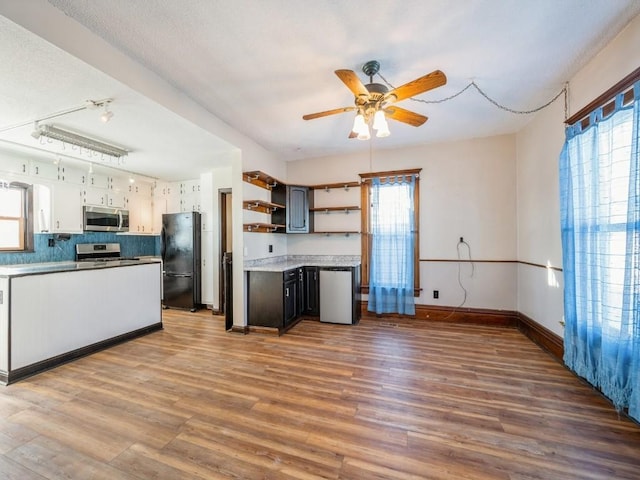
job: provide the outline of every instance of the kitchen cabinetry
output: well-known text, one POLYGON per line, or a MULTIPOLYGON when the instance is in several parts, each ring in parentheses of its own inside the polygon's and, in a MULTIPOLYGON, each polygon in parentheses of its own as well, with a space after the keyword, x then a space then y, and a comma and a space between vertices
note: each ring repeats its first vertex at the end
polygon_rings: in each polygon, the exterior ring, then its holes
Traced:
POLYGON ((303 305, 302 312, 304 315, 319 316, 319 272, 318 267, 312 266, 307 266, 303 268, 304 279, 302 283, 303 293, 303 305))
POLYGON ((131 183, 129 179, 122 177, 109 177, 109 183, 107 201, 107 205, 110 207, 119 208, 123 208, 127 207, 127 194, 131 183))
POLYGON ((60 182, 48 184, 37 184, 34 190, 34 232, 39 233, 82 233, 83 229, 82 204, 83 193, 79 185, 68 184, 60 182))
POLYGON ((270 201, 264 200, 247 200, 243 201, 243 209, 250 211, 265 214, 264 220, 255 222, 246 222, 242 225, 245 232, 269 233, 285 232, 285 225, 284 212, 286 199, 284 194, 279 194, 280 191, 285 192, 283 183, 278 180, 261 171, 252 171, 243 173, 243 180, 265 190, 270 191, 270 201), (274 194, 274 189, 278 190, 274 194))
POLYGON ((216 262, 212 245, 213 245, 214 233, 213 231, 205 231, 201 233, 201 303, 207 305, 214 305, 214 265, 216 262))
POLYGON ((280 333, 290 327, 300 314, 300 305, 299 301, 300 289, 300 277, 302 270, 297 268, 281 272, 273 272, 253 271, 249 272, 249 281, 248 296, 249 300, 248 317, 248 325, 255 326, 277 328, 280 333))
POLYGON ((86 185, 87 179, 88 174, 86 169, 75 168, 62 164, 58 164, 58 180, 64 182, 76 184, 81 185, 86 185))
POLYGON ((284 204, 286 208, 272 212, 272 222, 275 224, 285 224, 285 233, 308 233, 313 230, 313 219, 309 214, 309 209, 312 205, 312 201, 309 196, 309 187, 285 185, 279 185, 272 190, 272 202, 279 204, 284 204))
POLYGON ((180 212, 201 212, 200 183, 198 179, 180 183, 180 212))
POLYGON ((29 175, 29 160, 18 156, 8 156, 2 155, 0 158, 0 170, 4 172, 13 174, 22 175, 29 175))
POLYGON ((148 234, 153 233, 152 195, 152 184, 141 182, 137 182, 134 184, 130 184, 128 190, 127 202, 126 206, 129 211, 129 233, 148 234))
POLYGON ((326 234, 342 234, 347 236, 359 233, 361 218, 359 214, 360 208, 359 188, 360 184, 356 182, 347 182, 310 186, 315 203, 310 209, 315 220, 315 227, 313 233, 326 234))
POLYGON ((51 162, 45 162, 31 161, 30 168, 30 176, 35 180, 40 181, 44 179, 49 180, 58 180, 58 165, 51 162))
POLYGON ((0 378, 7 384, 18 379, 136 336, 162 328, 160 293, 161 289, 161 263, 141 263, 128 266, 97 268, 71 268, 67 271, 49 272, 45 269, 42 273, 7 275, 0 276, 0 289, 3 293, 3 300, 0 305, 0 378), (95 308, 100 299, 118 299, 106 308, 95 308))

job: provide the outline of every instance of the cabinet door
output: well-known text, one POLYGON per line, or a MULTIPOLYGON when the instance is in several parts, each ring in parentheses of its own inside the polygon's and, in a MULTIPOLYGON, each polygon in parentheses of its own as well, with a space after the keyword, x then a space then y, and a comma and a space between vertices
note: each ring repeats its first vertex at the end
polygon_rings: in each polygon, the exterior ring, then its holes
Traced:
POLYGON ((303 314, 304 310, 304 268, 301 267, 297 269, 296 288, 296 318, 303 314))
POLYGON ((46 162, 32 161, 30 167, 30 174, 35 180, 37 179, 58 180, 58 166, 52 162, 46 162))
POLYGON ((51 188, 52 194, 51 208, 52 208, 50 231, 56 233, 82 233, 83 229, 82 206, 82 191, 79 185, 68 184, 60 182, 56 182, 51 188))
POLYGON ((304 280, 303 284, 304 300, 304 314, 308 315, 319 316, 319 292, 318 271, 318 267, 304 267, 304 280))
POLYGON ((214 267, 215 263, 213 247, 213 240, 214 232, 207 231, 202 233, 201 238, 201 303, 209 305, 214 305, 214 298, 215 294, 214 289, 214 267))
POLYGON ((150 184, 136 183, 129 186, 130 191, 127 198, 127 206, 129 210, 129 233, 149 234, 153 233, 153 206, 152 189, 150 184))
POLYGON ((167 187, 161 187, 163 188, 156 187, 153 194, 152 219, 152 230, 154 234, 160 234, 162 229, 162 214, 168 213, 167 200, 167 196, 163 192, 164 188, 165 192, 167 187))
POLYGON ((0 171, 10 173, 22 175, 29 175, 29 161, 23 158, 2 155, 0 158, 0 171))
POLYGON ((248 273, 249 277, 248 304, 248 324, 258 326, 275 327, 279 329, 283 328, 284 306, 283 298, 286 298, 283 286, 282 275, 278 272, 270 272, 252 271, 248 273))
POLYGON ((297 316, 297 307, 298 303, 297 299, 298 287, 298 283, 297 279, 293 279, 284 283, 284 325, 286 326, 290 324, 297 316))
POLYGON ((80 185, 86 185, 88 181, 88 173, 87 169, 84 169, 72 167, 62 164, 58 165, 59 171, 59 180, 64 182, 77 184, 80 185))
POLYGON ((130 182, 128 178, 122 177, 111 177, 109 182, 108 203, 109 207, 123 208, 126 206, 130 182))
POLYGON ((287 219, 286 228, 287 233, 309 233, 309 199, 307 187, 291 186, 287 186, 287 192, 286 215, 287 219))
POLYGON ((100 174, 93 173, 88 176, 88 180, 87 185, 91 187, 98 188, 109 189, 110 180, 108 176, 100 174))
POLYGON ((84 192, 84 204, 88 205, 103 206, 107 206, 107 196, 108 190, 105 188, 100 188, 92 187, 88 186, 84 192))

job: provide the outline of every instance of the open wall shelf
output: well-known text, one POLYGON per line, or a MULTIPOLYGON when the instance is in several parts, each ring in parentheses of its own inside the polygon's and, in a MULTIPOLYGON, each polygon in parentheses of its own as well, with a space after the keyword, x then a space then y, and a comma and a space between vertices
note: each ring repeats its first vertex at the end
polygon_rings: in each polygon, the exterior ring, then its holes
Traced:
POLYGON ((259 171, 250 171, 243 173, 243 179, 244 181, 268 190, 271 190, 279 185, 283 185, 284 183, 277 179, 263 172, 259 171))
POLYGON ((284 231, 285 225, 274 224, 268 223, 249 223, 247 224, 243 224, 243 229, 245 232, 264 233, 275 233, 279 232, 284 231))
POLYGON ((254 211, 267 214, 271 214, 278 209, 283 209, 286 207, 280 204, 259 200, 244 200, 243 203, 243 208, 247 210, 254 211))

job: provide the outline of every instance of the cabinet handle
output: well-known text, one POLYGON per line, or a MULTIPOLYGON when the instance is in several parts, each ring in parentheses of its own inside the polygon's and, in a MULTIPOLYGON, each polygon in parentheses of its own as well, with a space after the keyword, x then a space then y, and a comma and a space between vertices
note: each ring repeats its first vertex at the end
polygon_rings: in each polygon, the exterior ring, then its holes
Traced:
POLYGON ((289 289, 288 287, 284 290, 286 290, 286 294, 284 295, 287 297, 289 297, 289 289))
POLYGON ((40 174, 39 173, 39 166, 36 166, 36 175, 40 174))
POLYGON ((23 164, 22 167, 22 173, 26 173, 26 164, 23 164))

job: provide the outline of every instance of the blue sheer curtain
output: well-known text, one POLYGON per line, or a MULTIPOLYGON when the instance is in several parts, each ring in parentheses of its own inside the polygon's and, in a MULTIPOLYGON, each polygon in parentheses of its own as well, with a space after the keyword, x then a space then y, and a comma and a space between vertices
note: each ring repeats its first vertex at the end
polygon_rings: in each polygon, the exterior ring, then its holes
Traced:
POLYGON ((379 314, 386 313, 415 314, 414 293, 414 200, 415 176, 392 177, 385 182, 378 178, 372 178, 371 195, 371 213, 372 247, 370 263, 368 310, 379 314))
POLYGON ((560 159, 560 191, 563 264, 565 285, 564 298, 565 313, 564 360, 567 366, 601 390, 619 410, 627 408, 631 416, 640 420, 640 163, 639 148, 640 126, 640 81, 634 87, 634 102, 624 107, 622 94, 615 99, 615 110, 604 118, 602 108, 591 113, 589 127, 584 130, 577 124, 567 128, 565 144, 560 159))

